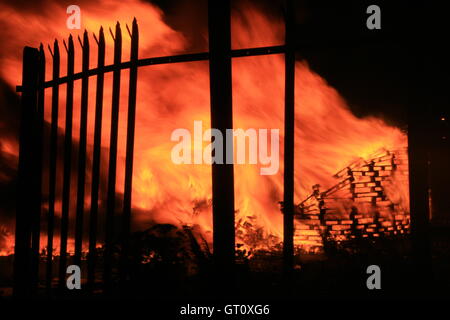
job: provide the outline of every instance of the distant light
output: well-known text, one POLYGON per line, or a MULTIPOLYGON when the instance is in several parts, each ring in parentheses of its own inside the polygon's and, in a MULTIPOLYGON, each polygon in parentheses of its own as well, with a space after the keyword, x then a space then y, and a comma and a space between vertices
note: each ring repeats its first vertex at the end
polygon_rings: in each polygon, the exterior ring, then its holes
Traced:
POLYGON ((442 139, 445 140, 448 138, 446 136, 442 136, 442 139))
POLYGON ((445 117, 441 117, 440 120, 442 121, 446 121, 446 118, 445 117))

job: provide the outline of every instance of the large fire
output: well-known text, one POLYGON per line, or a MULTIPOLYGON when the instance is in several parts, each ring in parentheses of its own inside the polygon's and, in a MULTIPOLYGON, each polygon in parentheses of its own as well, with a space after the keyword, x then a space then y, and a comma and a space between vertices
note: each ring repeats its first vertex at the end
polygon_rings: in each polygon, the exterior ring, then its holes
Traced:
MULTIPOLYGON (((212 224, 211 209, 211 170, 209 165, 175 165, 170 157, 174 142, 170 141, 171 132, 178 128, 191 128, 194 121, 201 120, 205 124, 209 124, 209 74, 207 61, 140 68, 138 72, 138 90, 135 152, 133 182, 133 230, 143 230, 153 222, 181 225, 197 225, 207 241, 211 241, 212 224)), ((311 70, 306 61, 297 61, 296 66, 295 196, 297 204, 310 194, 312 185, 319 184, 325 188, 335 184, 332 175, 356 159, 366 158, 380 149, 395 150, 406 147, 406 136, 397 128, 392 127, 375 118, 358 118, 351 113, 342 97, 322 78, 311 70)), ((254 57, 233 59, 233 92, 234 128, 278 128, 283 134, 284 98, 284 55, 254 57)), ((185 37, 164 22, 164 13, 153 5, 139 1, 102 0, 95 3, 87 2, 81 4, 82 24, 90 33, 97 32, 102 24, 106 29, 119 21, 123 27, 123 61, 129 58, 129 38, 124 27, 136 16, 140 31, 140 58, 181 53, 189 46, 185 37)), ((0 4, 0 22, 2 26, 3 51, 0 57, 2 77, 13 87, 21 82, 21 51, 24 45, 39 47, 39 42, 52 44, 55 38, 64 39, 70 34, 65 23, 67 17, 65 7, 50 1, 41 13, 17 11, 6 4, 0 4)), ((279 174, 261 177, 259 165, 235 165, 236 221, 251 220, 253 225, 263 231, 263 239, 274 238, 282 239, 282 217, 279 206, 283 190, 283 137, 281 136, 279 174)), ((232 15, 232 48, 239 48, 282 44, 284 35, 283 20, 270 20, 256 8, 244 7, 232 15)), ((122 73, 121 107, 119 125, 119 154, 117 184, 117 193, 123 193, 128 72, 122 73)), ((112 75, 105 76, 105 95, 102 145, 107 149, 109 138, 112 75)), ((88 154, 92 155, 95 90, 95 79, 91 77, 88 124, 88 154)), ((78 140, 80 95, 81 85, 78 80, 75 84, 74 122, 73 137, 78 140)), ((60 89, 60 129, 64 128, 65 85, 60 89)), ((12 236, 9 232, 7 241, 1 243, 0 253, 5 254, 11 253, 12 236)), ((17 141, 5 141, 0 145, 17 156, 17 141)), ((112 39, 107 35, 107 64, 112 63, 112 39)), ((91 68, 96 65, 96 45, 91 36, 91 68)), ((76 45, 76 72, 81 71, 81 49, 76 45)), ((47 91, 45 120, 50 121, 50 90, 47 91)), ((66 73, 64 45, 59 44, 62 49, 61 75, 66 73)), ((47 54, 47 81, 51 76, 51 56, 47 54)), ((106 151, 102 156, 103 171, 107 168, 106 151)), ((90 165, 86 172, 88 186, 90 182, 90 165)), ((90 198, 86 196, 85 207, 90 208, 90 198)), ((61 203, 57 202, 56 213, 60 215, 61 203)), ((72 202, 70 216, 74 214, 75 201, 72 202)), ((84 30, 71 32, 76 38, 84 30)), ((405 193, 408 187, 404 183, 400 187, 405 193)), ((46 245, 46 238, 41 236, 42 246, 46 245)), ((55 247, 60 246, 55 236, 55 247)), ((260 246, 267 245, 262 239, 260 246)))

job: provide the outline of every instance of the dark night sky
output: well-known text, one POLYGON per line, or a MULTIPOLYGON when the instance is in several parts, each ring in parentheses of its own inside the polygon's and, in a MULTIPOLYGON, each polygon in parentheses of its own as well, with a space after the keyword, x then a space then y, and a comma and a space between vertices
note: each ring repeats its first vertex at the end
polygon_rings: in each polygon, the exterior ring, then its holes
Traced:
MULTIPOLYGON (((297 27, 297 50, 299 59, 306 59, 312 69, 323 77, 344 96, 353 112, 358 116, 374 115, 383 117, 387 122, 403 127, 406 123, 407 107, 411 83, 418 74, 422 63, 424 68, 422 77, 427 78, 424 84, 423 92, 429 99, 429 107, 436 109, 438 114, 445 113, 449 102, 446 85, 449 64, 447 60, 448 52, 443 42, 448 36, 446 11, 440 3, 429 1, 419 4, 407 0, 391 1, 353 1, 295 0, 297 27), (381 8, 382 30, 370 30, 366 28, 367 6, 375 4, 381 8)), ((203 39, 198 36, 198 28, 206 27, 206 0, 196 1, 195 7, 190 0, 154 0, 168 15, 167 22, 175 28, 185 33, 192 41, 193 47, 204 47, 203 39), (195 17, 195 19, 182 19, 183 16, 195 17)), ((283 4, 282 0, 263 0, 243 1, 233 0, 234 8, 238 8, 242 2, 252 3, 264 9, 268 14, 281 15, 283 4)))

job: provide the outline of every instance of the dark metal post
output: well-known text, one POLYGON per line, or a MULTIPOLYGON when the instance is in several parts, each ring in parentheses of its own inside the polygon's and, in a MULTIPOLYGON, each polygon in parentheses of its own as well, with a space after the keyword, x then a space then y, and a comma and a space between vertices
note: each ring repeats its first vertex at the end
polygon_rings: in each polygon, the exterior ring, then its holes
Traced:
POLYGON ((112 98, 111 121, 110 147, 108 177, 107 200, 106 225, 104 261, 104 274, 105 290, 109 290, 111 286, 112 258, 112 251, 114 227, 115 206, 116 196, 116 176, 117 154, 118 130, 119 110, 120 88, 120 80, 121 72, 120 65, 121 61, 122 43, 120 24, 118 22, 116 25, 114 43, 114 64, 116 67, 113 72, 113 87, 112 98))
POLYGON ((51 121, 50 144, 49 167, 49 187, 48 210, 47 235, 47 257, 46 280, 46 285, 47 293, 50 294, 53 275, 53 246, 54 224, 55 203, 56 185, 57 146, 58 124, 59 85, 55 82, 59 78, 60 64, 60 55, 58 43, 55 39, 53 50, 53 57, 52 77, 54 84, 52 87, 52 102, 51 121))
POLYGON ((82 244, 83 234, 83 218, 84 212, 85 190, 86 160, 87 127, 88 105, 88 93, 89 79, 87 73, 89 69, 89 41, 87 31, 85 31, 83 36, 82 51, 82 71, 84 75, 82 80, 80 124, 79 147, 78 168, 76 216, 75 229, 75 247, 74 264, 81 266, 82 244))
POLYGON ((33 120, 36 115, 37 99, 37 88, 39 65, 39 52, 36 48, 25 47, 23 55, 23 63, 22 86, 23 90, 21 104, 21 115, 20 138, 18 173, 16 219, 15 242, 14 271, 14 296, 21 297, 30 295, 30 270, 31 236, 31 213, 35 210, 32 200, 34 196, 34 187, 29 180, 33 175, 33 163, 35 159, 33 154, 34 146, 33 120))
MULTIPOLYGON (((209 62, 210 74, 211 127, 220 130, 223 136, 226 137, 226 129, 233 129, 232 114, 232 85, 231 52, 230 7, 230 1, 215 1, 209 0, 208 7, 209 45, 210 58, 209 62)), ((235 251, 234 198, 234 183, 233 164, 221 164, 213 163, 212 168, 212 190, 213 212, 213 242, 214 258, 220 291, 225 286, 230 285, 231 278, 234 267, 235 251)), ((228 158, 225 143, 223 149, 224 160, 228 158)))
POLYGON ((288 275, 292 272, 293 265, 294 247, 293 243, 294 229, 294 137, 295 109, 295 71, 294 30, 294 10, 292 1, 287 0, 286 13, 286 34, 285 71, 285 108, 284 158, 284 196, 283 203, 284 207, 283 226, 283 245, 284 267, 285 274, 288 275))
POLYGON ((32 265, 31 275, 32 279, 31 283, 33 292, 36 293, 39 279, 39 267, 40 245, 40 231, 42 204, 42 177, 43 137, 45 89, 44 90, 45 76, 45 56, 43 46, 41 43, 39 50, 39 68, 37 102, 37 112, 34 121, 34 151, 33 153, 35 158, 34 165, 34 184, 36 188, 34 203, 35 208, 32 213, 32 265))
POLYGON ((67 256, 67 243, 69 219, 70 197, 71 175, 72 146, 73 104, 73 96, 74 82, 72 77, 74 73, 74 45, 72 36, 70 36, 68 41, 67 54, 68 54, 67 61, 67 71, 68 77, 66 99, 65 131, 64 140, 64 169, 63 180, 62 203, 61 232, 60 258, 59 269, 59 288, 61 289, 65 287, 67 256))
POLYGON ((125 281, 127 276, 129 248, 130 225, 131 219, 131 206, 133 166, 134 149, 135 129, 136 103, 138 60, 138 50, 139 38, 137 21, 134 18, 131 35, 130 73, 128 101, 127 141, 126 146, 124 198, 124 202, 122 228, 122 244, 121 267, 121 278, 122 282, 125 281))
POLYGON ((96 90, 95 124, 94 131, 93 159, 92 170, 91 200, 89 236, 88 276, 88 285, 91 290, 93 288, 95 280, 96 251, 97 233, 98 202, 99 194, 100 172, 101 141, 102 133, 103 96, 104 77, 105 53, 105 40, 103 30, 103 28, 100 28, 98 43, 98 60, 97 64, 100 71, 97 77, 96 90))

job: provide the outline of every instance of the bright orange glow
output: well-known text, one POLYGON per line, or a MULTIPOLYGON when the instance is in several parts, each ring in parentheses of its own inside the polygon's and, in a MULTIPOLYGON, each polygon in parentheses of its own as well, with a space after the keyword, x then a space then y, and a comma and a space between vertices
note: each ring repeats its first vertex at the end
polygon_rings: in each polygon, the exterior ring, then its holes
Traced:
MULTIPOLYGON (((192 128, 194 120, 202 120, 204 124, 209 123, 209 78, 207 61, 140 68, 138 72, 138 94, 133 185, 133 228, 143 230, 153 222, 181 225, 199 225, 207 242, 212 240, 211 195, 211 170, 209 165, 174 165, 169 157, 174 143, 170 141, 171 132, 178 128, 192 128)), ((359 158, 366 158, 380 150, 396 150, 407 146, 406 136, 399 129, 389 126, 377 118, 358 118, 351 113, 342 97, 304 62, 296 62, 295 198, 298 203, 310 194, 312 185, 319 184, 327 189, 336 183, 333 174, 359 158)), ((236 216, 238 241, 259 248, 266 248, 282 240, 282 217, 278 203, 283 197, 283 173, 284 55, 255 57, 233 59, 233 90, 234 128, 256 128, 280 129, 280 172, 272 176, 261 176, 259 165, 235 165, 236 216), (252 230, 258 235, 257 242, 248 240, 251 236, 242 226, 251 222, 252 230)), ((113 27, 117 19, 122 25, 124 62, 129 56, 129 40, 125 26, 136 15, 140 32, 140 58, 181 53, 186 46, 184 37, 164 23, 162 11, 152 5, 138 1, 103 0, 82 5, 82 25, 90 32, 97 32, 100 26, 113 27)), ((62 39, 70 34, 65 25, 66 10, 54 2, 41 15, 13 10, 5 4, 0 4, 0 20, 7 28, 2 37, 4 41, 0 63, 2 75, 12 87, 21 82, 21 51, 24 45, 39 47, 39 41, 52 45, 54 38, 62 39)), ((269 21, 263 14, 252 8, 247 7, 233 15, 233 48, 282 44, 284 34, 282 21, 269 21)), ((119 127, 119 154, 117 184, 117 193, 123 193, 128 72, 122 72, 122 88, 119 127)), ((111 75, 106 75, 105 80, 104 121, 102 143, 106 148, 109 141, 111 90, 111 75)), ((88 151, 91 155, 93 139, 95 76, 90 81, 88 151)), ((79 81, 75 86, 74 138, 78 140, 79 124, 80 86, 79 81)), ((63 129, 65 89, 61 86, 60 127, 63 129)), ((112 40, 107 31, 107 64, 112 62, 112 40)), ((91 37, 91 68, 96 66, 96 44, 91 37)), ((80 47, 75 42, 77 55, 75 72, 81 71, 80 47)), ((62 62, 61 74, 65 75, 65 47, 60 43, 62 62)), ((51 75, 51 56, 47 55, 47 81, 51 75)), ((49 95, 47 95, 46 119, 50 120, 49 95)), ((10 252, 13 242, 9 240, 2 252, 10 252)), ((402 182, 398 189, 407 194, 407 185, 402 182)), ((107 169, 107 157, 102 159, 102 166, 107 169)), ((9 150, 18 150, 13 145, 6 145, 9 150)), ((90 198, 86 197, 86 208, 90 207, 90 198)), ((55 237, 55 248, 59 247, 58 237, 55 237)), ((405 201, 405 197, 399 195, 397 201, 405 201)), ((76 37, 84 30, 71 33, 76 37)), ((74 203, 69 214, 74 214, 74 203)), ((69 252, 74 244, 69 241, 69 252)), ((60 203, 56 212, 60 215, 60 203)), ((87 174, 90 183, 90 170, 87 174)))

